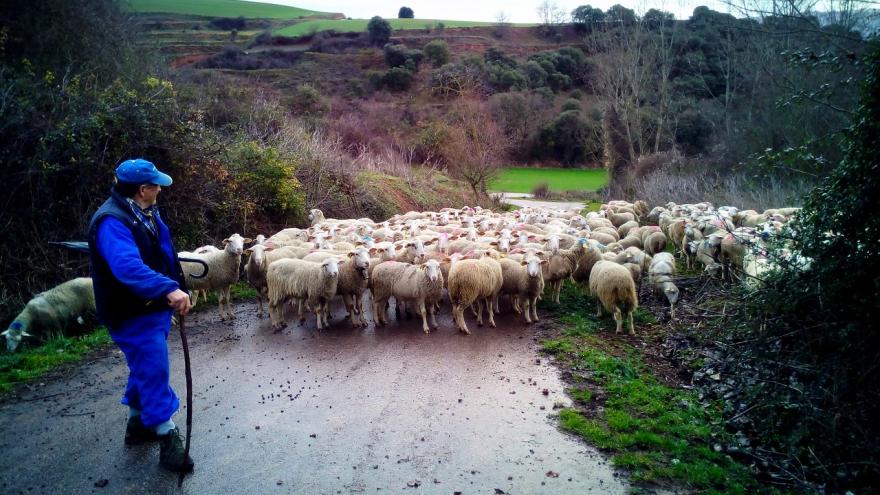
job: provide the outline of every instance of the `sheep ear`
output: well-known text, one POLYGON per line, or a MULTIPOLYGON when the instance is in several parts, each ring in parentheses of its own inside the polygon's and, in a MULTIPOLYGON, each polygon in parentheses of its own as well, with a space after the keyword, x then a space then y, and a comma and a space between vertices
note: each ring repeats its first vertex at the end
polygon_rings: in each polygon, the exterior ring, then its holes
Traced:
POLYGON ((252 253, 253 251, 253 247, 249 248, 248 248, 244 250, 244 251, 248 253, 252 253))
POLYGON ((22 331, 21 336, 24 337, 33 337, 33 336, 25 331, 22 331))
POLYGON ((495 246, 496 246, 500 243, 497 241, 493 241, 488 244, 495 246))
POLYGON ((369 251, 370 255, 375 254, 376 250, 376 248, 370 248, 369 251))
POLYGON ((253 241, 253 239, 249 238, 244 238, 243 241, 243 243, 252 243, 253 241))
POLYGON ((528 262, 524 260, 519 263, 523 266, 525 266, 529 263, 528 262))
POLYGON ((271 251, 275 249, 275 247, 273 246, 269 246, 264 248, 264 251, 271 251))
POLYGON ((424 242, 423 241, 423 245, 431 245, 434 241, 434 239, 424 242))
POLYGON ((230 242, 230 239, 227 238, 222 241, 222 243, 224 246, 230 242))
POLYGON ((352 251, 348 253, 347 252, 347 256, 350 258, 354 257, 356 254, 356 252, 352 251))
POLYGON ((445 256, 447 257, 444 257, 442 261, 447 262, 451 262, 451 258, 449 256, 445 256))
POLYGON ((539 263, 539 264, 544 265, 548 263, 548 261, 546 260, 541 260, 539 263))
POLYGON ((0 336, 7 336, 9 334, 10 330, 8 329, 6 330, 1 333, 0 332, 0 336))

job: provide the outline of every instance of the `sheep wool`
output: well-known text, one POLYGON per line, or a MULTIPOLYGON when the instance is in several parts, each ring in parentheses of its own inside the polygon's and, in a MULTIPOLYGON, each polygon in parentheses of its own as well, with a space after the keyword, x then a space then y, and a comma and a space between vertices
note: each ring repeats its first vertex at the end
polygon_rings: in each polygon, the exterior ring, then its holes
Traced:
POLYGON ((1 335, 6 337, 8 351, 15 351, 21 342, 23 337, 35 337, 44 338, 54 334, 60 334, 71 324, 76 322, 82 325, 84 316, 96 314, 95 301, 92 279, 88 277, 81 277, 63 283, 32 298, 1 335))
POLYGON ((427 322, 430 314, 431 324, 436 330, 438 326, 436 319, 435 304, 442 296, 443 278, 438 261, 431 259, 421 265, 412 265, 408 263, 393 261, 387 261, 374 268, 372 284, 374 318, 377 325, 384 325, 388 323, 385 312, 389 298, 393 296, 399 305, 404 302, 413 302, 423 321, 423 329, 426 334, 431 332, 427 322))
POLYGON ((448 291, 452 306, 453 317, 459 330, 467 334, 471 334, 464 320, 464 309, 477 302, 477 318, 478 326, 482 326, 482 300, 488 311, 489 323, 491 327, 496 328, 493 315, 494 300, 501 288, 503 277, 500 264, 495 260, 489 257, 478 259, 463 259, 452 264, 449 272, 448 291))
POLYGON ((306 261, 298 259, 285 259, 279 260, 269 265, 267 272, 269 311, 273 327, 277 332, 285 326, 283 314, 283 304, 287 301, 297 301, 300 321, 304 321, 303 312, 303 304, 316 315, 317 328, 321 329, 329 326, 326 320, 327 311, 325 307, 336 293, 339 268, 337 258, 331 257, 320 263, 306 261))
POLYGON ((603 260, 598 262, 592 267, 589 284, 590 291, 597 300, 597 316, 602 316, 602 309, 613 314, 616 324, 616 333, 620 333, 625 318, 628 321, 631 335, 634 335, 633 312, 638 306, 638 300, 633 279, 628 270, 622 266, 610 261, 603 260))

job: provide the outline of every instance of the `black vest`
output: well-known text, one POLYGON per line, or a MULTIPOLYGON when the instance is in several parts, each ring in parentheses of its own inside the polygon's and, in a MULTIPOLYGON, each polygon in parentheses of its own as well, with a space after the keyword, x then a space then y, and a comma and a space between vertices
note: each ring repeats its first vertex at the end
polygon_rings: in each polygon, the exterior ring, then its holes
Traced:
POLYGON ((143 299, 117 280, 110 269, 108 263, 100 254, 97 247, 97 235, 98 227, 103 219, 108 216, 115 217, 130 229, 143 261, 149 268, 178 282, 182 291, 187 289, 176 253, 172 244, 171 250, 174 254, 173 261, 162 251, 161 238, 163 231, 167 233, 167 227, 157 219, 158 238, 136 218, 125 198, 114 191, 111 195, 92 217, 89 228, 88 239, 90 251, 91 267, 98 320, 112 329, 127 319, 152 312, 170 310, 167 301, 164 297, 154 300, 143 299))

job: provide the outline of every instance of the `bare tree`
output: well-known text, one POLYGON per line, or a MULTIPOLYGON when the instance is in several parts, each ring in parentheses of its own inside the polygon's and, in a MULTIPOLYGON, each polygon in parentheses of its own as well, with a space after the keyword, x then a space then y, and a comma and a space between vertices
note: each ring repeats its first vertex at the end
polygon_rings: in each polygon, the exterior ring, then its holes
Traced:
POLYGON ((493 119, 487 103, 478 99, 461 99, 456 102, 450 114, 452 134, 445 144, 444 154, 450 162, 446 165, 452 175, 468 183, 476 198, 485 195, 488 184, 497 176, 511 146, 510 140, 493 119))
POLYGON ((510 29, 511 25, 509 17, 507 13, 502 10, 497 13, 496 18, 496 22, 494 31, 494 35, 498 38, 504 38, 508 33, 510 29))
POLYGON ((541 27, 545 34, 552 34, 557 32, 559 27, 567 21, 568 13, 553 0, 545 0, 538 5, 536 10, 541 27))

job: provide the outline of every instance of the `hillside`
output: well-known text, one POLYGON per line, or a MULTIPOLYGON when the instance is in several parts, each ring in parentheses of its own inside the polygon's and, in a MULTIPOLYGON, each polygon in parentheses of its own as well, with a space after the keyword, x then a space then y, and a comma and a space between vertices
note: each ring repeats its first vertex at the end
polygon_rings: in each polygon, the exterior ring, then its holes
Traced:
POLYGON ((311 16, 323 16, 329 14, 289 6, 234 0, 127 0, 121 3, 122 8, 136 13, 157 13, 213 17, 242 17, 255 19, 293 19, 311 16))

